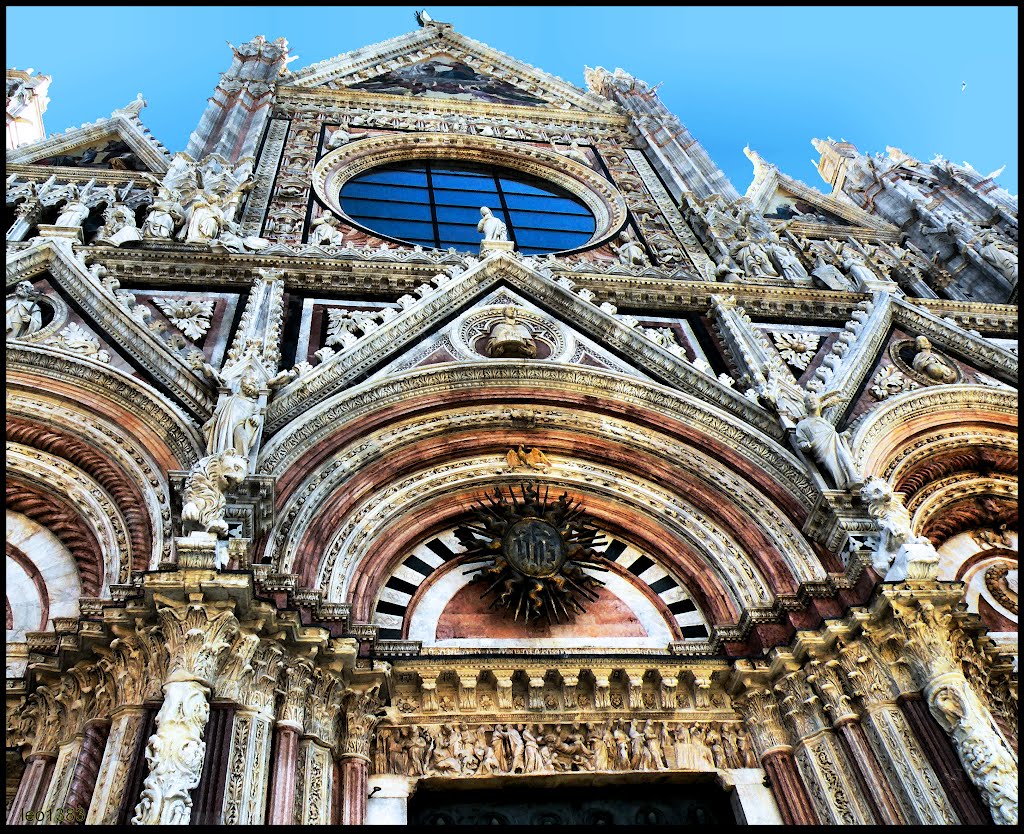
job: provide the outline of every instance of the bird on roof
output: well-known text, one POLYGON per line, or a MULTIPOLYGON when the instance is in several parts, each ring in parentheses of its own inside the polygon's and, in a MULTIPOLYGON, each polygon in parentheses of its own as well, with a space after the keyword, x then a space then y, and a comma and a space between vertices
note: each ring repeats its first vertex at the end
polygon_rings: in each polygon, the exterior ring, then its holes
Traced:
POLYGON ((429 15, 426 10, 420 10, 415 12, 415 17, 419 26, 423 27, 434 21, 429 15))

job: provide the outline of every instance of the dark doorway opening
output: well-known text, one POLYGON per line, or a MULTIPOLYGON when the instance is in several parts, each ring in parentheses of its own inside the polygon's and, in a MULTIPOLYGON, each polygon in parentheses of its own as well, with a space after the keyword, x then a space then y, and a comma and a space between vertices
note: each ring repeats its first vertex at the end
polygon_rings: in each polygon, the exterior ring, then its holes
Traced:
POLYGON ((409 824, 419 825, 710 825, 737 824, 724 790, 713 784, 677 784, 661 782, 656 784, 525 786, 506 785, 500 788, 468 790, 447 790, 423 786, 409 799, 409 824))

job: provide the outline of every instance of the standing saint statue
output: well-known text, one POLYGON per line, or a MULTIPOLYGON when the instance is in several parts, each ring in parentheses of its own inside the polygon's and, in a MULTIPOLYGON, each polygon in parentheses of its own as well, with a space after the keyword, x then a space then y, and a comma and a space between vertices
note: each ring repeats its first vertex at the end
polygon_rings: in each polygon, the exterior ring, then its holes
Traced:
POLYGON ((42 326, 42 310, 37 300, 40 294, 29 281, 21 281, 15 288, 14 294, 6 298, 6 339, 16 339, 30 335, 40 330, 42 326))
POLYGON ((857 469, 851 452, 844 439, 830 422, 821 416, 821 407, 819 397, 813 393, 808 393, 805 399, 808 414, 797 423, 795 431, 796 444, 801 449, 809 452, 816 461, 826 470, 839 489, 844 490, 862 486, 864 481, 857 469))
POLYGON ((481 218, 477 226, 478 231, 482 232, 484 241, 508 241, 507 230, 505 223, 493 215, 492 211, 485 206, 480 208, 481 218))
POLYGON ((239 457, 247 460, 262 423, 261 410, 258 403, 260 389, 254 376, 248 375, 241 379, 238 391, 233 391, 229 394, 222 394, 218 402, 213 415, 202 427, 207 440, 207 454, 211 455, 233 448, 239 457))
POLYGON ((60 227, 81 227, 83 223, 87 218, 90 212, 89 207, 80 199, 74 199, 67 202, 62 209, 60 214, 53 225, 60 227))

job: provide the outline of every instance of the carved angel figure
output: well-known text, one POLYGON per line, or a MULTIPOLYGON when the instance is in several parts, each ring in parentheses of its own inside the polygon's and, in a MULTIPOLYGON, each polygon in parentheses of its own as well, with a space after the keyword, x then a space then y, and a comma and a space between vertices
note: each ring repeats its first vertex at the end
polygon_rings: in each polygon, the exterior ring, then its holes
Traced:
POLYGON ((819 399, 814 393, 808 393, 805 399, 807 415, 796 424, 795 439, 799 448, 809 452, 816 461, 825 468, 839 489, 845 490, 863 485, 863 479, 858 471, 852 455, 845 441, 832 424, 821 416, 821 404, 819 399))
POLYGON ((1018 262, 1018 255, 1005 243, 991 231, 985 231, 977 240, 978 252, 983 259, 994 267, 1015 287, 1017 282, 1018 262))
POLYGON ((22 281, 17 284, 13 295, 7 296, 6 303, 6 338, 13 339, 21 338, 32 334, 40 330, 42 326, 42 309, 37 300, 41 295, 29 281, 22 281))

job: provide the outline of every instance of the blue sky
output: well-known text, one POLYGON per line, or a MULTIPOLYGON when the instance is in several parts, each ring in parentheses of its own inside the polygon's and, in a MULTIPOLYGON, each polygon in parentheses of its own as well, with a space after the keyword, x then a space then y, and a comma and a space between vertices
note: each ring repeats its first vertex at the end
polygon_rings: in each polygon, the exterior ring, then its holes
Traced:
MULTIPOLYGON (((658 93, 743 193, 753 175, 741 148, 747 143, 790 175, 816 187, 825 187, 812 166, 811 137, 846 139, 863 151, 881 152, 890 144, 927 161, 938 152, 957 163, 966 160, 984 174, 1006 164, 997 182, 1014 194, 1018 188, 1018 11, 1012 7, 775 7, 771 8, 427 6, 431 17, 453 23, 458 31, 584 88, 583 66, 620 67, 651 84, 663 83, 658 93)), ((221 73, 231 64, 227 40, 237 44, 259 34, 288 38, 296 69, 415 29, 414 6, 339 7, 46 7, 7 7, 7 67, 32 68, 53 77, 45 123, 51 134, 105 116, 142 92, 149 103, 141 119, 171 151, 183 150, 221 73)))

